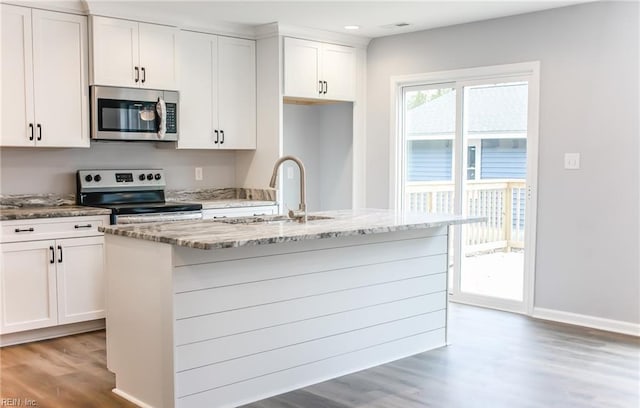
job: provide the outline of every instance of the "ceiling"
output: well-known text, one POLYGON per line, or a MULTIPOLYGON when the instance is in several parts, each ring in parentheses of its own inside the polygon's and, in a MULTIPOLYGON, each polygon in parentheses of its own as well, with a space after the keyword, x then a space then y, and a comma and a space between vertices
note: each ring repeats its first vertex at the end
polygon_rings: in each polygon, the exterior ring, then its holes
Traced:
POLYGON ((308 1, 304 0, 292 1, 181 1, 149 0, 126 1, 112 0, 85 0, 91 14, 122 16, 144 20, 145 16, 152 21, 174 24, 184 27, 203 28, 221 24, 232 24, 251 27, 275 22, 283 24, 372 38, 525 13, 587 2, 593 0, 503 1, 459 1, 455 0, 443 1, 308 1), (344 25, 359 25, 360 30, 345 30, 344 25), (409 23, 404 27, 395 27, 399 23, 409 23))

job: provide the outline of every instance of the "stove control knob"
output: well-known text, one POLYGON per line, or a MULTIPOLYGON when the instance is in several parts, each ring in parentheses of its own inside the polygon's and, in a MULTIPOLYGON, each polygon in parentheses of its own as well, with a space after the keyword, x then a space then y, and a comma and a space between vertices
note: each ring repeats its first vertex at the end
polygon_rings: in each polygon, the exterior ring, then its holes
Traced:
POLYGON ((85 181, 87 182, 91 182, 93 179, 94 178, 90 175, 86 175, 85 177, 85 181))
POLYGON ((144 174, 140 174, 139 177, 139 179, 140 181, 144 181, 146 177, 145 176, 144 174))
POLYGON ((154 180, 159 180, 161 179, 161 175, 160 173, 156 173, 154 177, 156 179, 154 180))
POLYGON ((147 174, 146 178, 148 179, 146 180, 150 180, 149 181, 153 179, 153 175, 154 174, 151 173, 147 174))
POLYGON ((97 173, 94 177, 95 182, 100 182, 101 180, 101 176, 98 174, 97 173))

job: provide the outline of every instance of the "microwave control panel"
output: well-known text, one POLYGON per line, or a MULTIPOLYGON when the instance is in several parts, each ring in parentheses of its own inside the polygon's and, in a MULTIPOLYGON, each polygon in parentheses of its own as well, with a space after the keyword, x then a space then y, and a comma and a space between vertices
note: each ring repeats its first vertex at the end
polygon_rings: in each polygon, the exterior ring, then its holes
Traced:
POLYGON ((166 133, 177 133, 177 105, 174 103, 166 103, 166 133))

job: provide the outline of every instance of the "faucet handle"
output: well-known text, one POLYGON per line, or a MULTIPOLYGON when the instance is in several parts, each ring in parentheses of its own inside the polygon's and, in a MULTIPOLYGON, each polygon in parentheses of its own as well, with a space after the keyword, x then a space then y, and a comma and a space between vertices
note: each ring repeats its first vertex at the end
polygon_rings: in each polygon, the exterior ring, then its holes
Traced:
POLYGON ((307 215, 305 211, 299 211, 289 210, 288 213, 289 218, 294 219, 299 222, 302 223, 306 223, 307 219, 307 215))

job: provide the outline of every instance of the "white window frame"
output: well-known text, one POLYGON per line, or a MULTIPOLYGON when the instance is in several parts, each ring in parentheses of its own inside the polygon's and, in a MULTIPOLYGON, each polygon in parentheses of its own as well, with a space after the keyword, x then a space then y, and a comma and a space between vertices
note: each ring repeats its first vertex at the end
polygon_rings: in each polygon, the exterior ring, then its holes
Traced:
MULTIPOLYGON (((538 134, 540 61, 518 63, 454 70, 396 76, 390 78, 390 102, 389 177, 389 207, 398 211, 403 211, 402 182, 404 167, 403 159, 404 155, 403 124, 403 87, 421 85, 430 86, 448 86, 453 83, 456 90, 457 107, 462 102, 463 94, 460 90, 475 83, 483 83, 490 80, 512 79, 521 77, 528 82, 528 113, 527 152, 534 160, 527 160, 527 200, 529 204, 525 227, 525 267, 524 272, 525 288, 523 302, 524 310, 514 310, 507 304, 495 306, 498 308, 510 310, 531 315, 534 307, 536 227, 537 213, 537 180, 538 134)), ((453 163, 460 163, 466 153, 466 145, 461 148, 455 147, 453 163)), ((456 172, 456 186, 455 197, 462 197, 462 172, 456 172)), ((457 135, 462 129, 462 112, 456 111, 456 140, 464 140, 457 135)), ((462 214, 461 200, 457 199, 455 213, 462 214)), ((455 233, 455 241, 461 240, 460 233, 455 233)), ((456 249, 461 246, 456 241, 456 249)), ((454 277, 459 281, 459 273, 454 277)))

